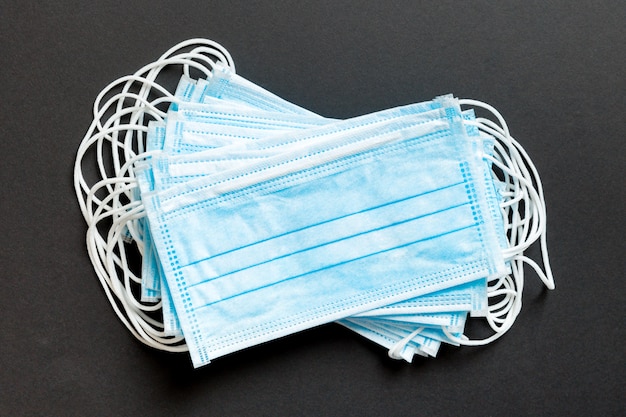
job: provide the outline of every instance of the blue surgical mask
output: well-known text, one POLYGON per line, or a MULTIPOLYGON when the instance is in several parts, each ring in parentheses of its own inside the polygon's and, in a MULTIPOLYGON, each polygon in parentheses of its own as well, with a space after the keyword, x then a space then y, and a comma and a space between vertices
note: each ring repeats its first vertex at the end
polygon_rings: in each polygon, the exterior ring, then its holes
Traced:
POLYGON ((387 142, 373 143, 344 136, 339 140, 269 159, 246 174, 236 173, 219 183, 194 181, 160 193, 143 196, 157 248, 179 317, 196 367, 227 353, 309 327, 504 271, 504 264, 485 202, 482 166, 476 155, 470 153, 460 117, 456 116, 451 129, 425 134, 420 126, 408 129, 387 142), (274 308, 267 308, 277 299, 282 301, 274 308), (254 219, 253 223, 240 223, 245 218, 254 219), (425 252, 431 255, 425 263, 425 252), (185 237, 177 235, 184 230, 185 237))
MULTIPOLYGON (((393 307, 402 309, 402 313, 395 309, 393 314, 405 314, 404 318, 419 325, 427 325, 419 320, 418 311, 407 311, 418 303, 422 312, 430 306, 436 305, 439 311, 459 311, 465 309, 483 309, 463 300, 471 300, 483 293, 486 301, 486 284, 480 285, 476 285, 479 281, 470 286, 461 286, 467 289, 472 289, 474 293, 474 297, 466 291, 459 294, 459 290, 456 291, 456 296, 454 297, 444 291, 440 292, 436 295, 429 295, 417 298, 413 300, 409 300, 409 304, 399 307, 405 303, 398 303, 393 307), (422 301, 421 299, 426 297, 429 299, 422 301), (416 315, 411 317, 409 313, 416 315)), ((175 161, 181 159, 180 165, 183 169, 181 174, 190 173, 198 173, 199 169, 198 163, 203 162, 202 153, 197 153, 189 156, 169 158, 175 161)), ((144 262, 153 265, 158 264, 153 257, 151 262, 151 251, 144 256, 144 262)), ((363 314, 373 318, 378 314, 385 316, 393 313, 388 312, 372 312, 363 314)), ((173 312, 164 305, 164 317, 171 317, 173 312)), ((146 282, 146 278, 149 277, 149 272, 144 272, 144 287, 150 287, 150 283, 146 282)), ((158 166, 162 166, 163 162, 155 161, 153 165, 158 166)), ((186 181, 190 180, 193 176, 188 177, 184 177, 186 181)), ((165 189, 163 182, 161 182, 160 187, 165 189)), ((155 289, 159 289, 160 285, 157 285, 155 289)), ((155 283, 160 284, 159 279, 155 283)), ((174 169, 174 174, 178 171, 174 169)), ((454 292, 456 289, 450 289, 454 292)), ((147 243, 150 239, 146 239, 147 243)))
MULTIPOLYGON (((212 108, 208 109, 202 106, 191 106, 187 109, 183 110, 184 117, 179 117, 177 123, 183 126, 178 131, 184 131, 185 125, 194 124, 189 130, 197 132, 198 140, 196 146, 202 144, 205 139, 203 135, 212 135, 209 123, 213 114, 218 113, 221 120, 223 112, 219 112, 212 108)), ((196 175, 203 172, 199 164, 202 160, 202 153, 197 153, 190 158, 177 158, 182 161, 179 165, 182 169, 174 171, 168 178, 178 177, 179 181, 182 180, 181 175, 185 175, 185 172, 196 175)), ((267 134, 265 127, 255 132, 259 137, 248 137, 248 139, 258 139, 262 137, 262 134, 267 134)), ((252 119, 264 120, 257 115, 244 113, 242 117, 246 117, 248 121, 252 119)), ((429 104, 425 107, 422 103, 420 111, 424 111, 438 106, 438 104, 429 104)), ((228 168, 229 166, 219 165, 215 167, 214 171, 221 171, 228 168)), ((458 305, 449 305, 451 311, 458 311, 461 307, 458 305)), ((245 162, 243 157, 237 157, 236 162, 245 162)), ((281 115, 281 117, 291 123, 293 123, 293 118, 289 119, 281 115)), ((163 161, 156 164, 156 166, 163 167, 163 161)), ((275 115, 270 115, 272 121, 277 119, 275 115)), ((486 295, 486 287, 484 287, 482 293, 486 295)), ((299 116, 300 118, 311 119, 310 117, 299 116)), ((416 322, 418 318, 414 317, 412 322, 416 322)), ((180 114, 177 110, 174 114, 178 115, 180 114)), ((167 186, 172 185, 169 180, 167 186)), ((232 122, 232 115, 229 115, 232 122)), ((218 122, 217 126, 222 127, 218 122)), ((238 125, 233 128, 237 129, 238 125)), ((326 123, 330 123, 329 119, 326 123)), ((267 124, 266 120, 263 124, 267 124)), ((188 176, 185 180, 189 180, 188 176)), ((314 124, 317 121, 313 120, 314 124)), ((163 187, 163 182, 160 186, 163 187)), ((276 143, 272 145, 275 147, 276 143)))
MULTIPOLYGON (((179 169, 169 173, 170 159, 165 154, 153 160, 153 168, 150 173, 153 184, 146 186, 149 192, 153 187, 161 190, 177 183, 188 181, 190 176, 185 174, 194 172, 194 176, 218 172, 222 172, 227 167, 217 161, 206 160, 206 152, 193 154, 193 156, 177 157, 173 158, 174 162, 181 161, 178 165, 179 169), (213 165, 210 171, 202 168, 208 162, 213 165)), ((419 113, 437 105, 430 103, 428 104, 421 104, 397 111, 380 112, 381 114, 360 118, 354 129, 349 122, 339 122, 332 125, 327 125, 316 130, 311 133, 301 134, 301 141, 312 139, 329 134, 340 135, 359 129, 363 125, 368 125, 374 123, 393 122, 392 128, 399 125, 394 121, 413 112, 419 113)), ((144 265, 143 286, 148 291, 154 292, 159 290, 159 281, 154 279, 153 272, 157 263, 154 257, 154 251, 148 250, 144 255, 144 265)), ((148 134, 148 149, 152 150, 164 141, 165 130, 161 124, 153 124, 148 134)), ((261 146, 268 147, 267 151, 260 151, 265 155, 269 156, 277 153, 287 139, 293 139, 291 134, 280 141, 274 140, 270 141, 266 140, 254 144, 257 149, 261 146)), ((213 112, 202 111, 191 109, 196 118, 205 117, 213 112)), ((422 120, 433 121, 431 112, 423 115, 414 122, 422 120)), ((215 150, 223 156, 225 147, 215 150)), ((150 233, 146 233, 147 237, 146 242, 151 245, 150 233)), ((233 162, 246 162, 242 156, 233 162)), ((249 157, 249 151, 245 151, 245 155, 249 157)), ((176 123, 182 129, 182 123, 176 123)), ((141 184, 148 184, 144 180, 141 184)), ((272 120, 278 120, 274 116, 272 120)))
MULTIPOLYGON (((435 103, 427 103, 412 107, 418 112, 425 111, 419 118, 415 117, 408 111, 381 112, 377 114, 347 121, 337 122, 315 129, 310 129, 305 133, 283 134, 279 131, 268 137, 266 130, 257 130, 253 136, 248 136, 244 139, 236 141, 232 146, 220 147, 216 149, 212 146, 210 151, 178 156, 160 155, 154 161, 155 176, 158 177, 157 188, 162 189, 168 188, 172 185, 188 181, 199 176, 204 176, 225 171, 246 165, 251 162, 274 155, 283 151, 293 142, 306 142, 331 133, 336 134, 345 134, 350 132, 363 125, 368 126, 374 123, 386 123, 393 129, 401 129, 401 117, 407 117, 407 112, 413 123, 424 121, 432 121, 445 118, 445 113, 441 110, 425 112, 439 105, 435 103), (251 144, 241 143, 250 138, 256 142, 251 144)), ((208 123, 204 128, 197 118, 206 117, 212 112, 198 108, 187 114, 191 121, 178 121, 174 123, 179 131, 192 130, 198 132, 196 146, 209 142, 215 133, 212 126, 208 123), (191 123, 193 128, 187 128, 191 123)), ((237 131, 239 127, 235 125, 232 130, 237 131)))
MULTIPOLYGON (((210 102, 211 106, 193 105, 184 105, 181 112, 180 106, 173 106, 168 118, 168 125, 176 127, 168 129, 170 141, 176 145, 169 148, 179 152, 188 152, 223 146, 229 143, 240 143, 251 139, 256 140, 286 128, 305 128, 316 124, 331 123, 330 119, 326 120, 317 116, 287 115, 279 113, 271 113, 255 110, 253 104, 214 99, 198 91, 205 91, 208 82, 201 80, 196 84, 182 78, 177 93, 184 90, 187 97, 183 101, 200 102, 210 102), (307 122, 299 126, 300 120, 307 122), (229 130, 223 129, 226 124, 229 130)), ((160 187, 166 188, 174 184, 187 181, 199 175, 205 175, 234 168, 238 164, 246 164, 248 160, 261 158, 258 153, 251 155, 245 151, 237 150, 234 154, 231 150, 226 158, 211 160, 197 152, 190 158, 163 158, 155 165, 162 169, 167 167, 169 172, 160 180, 160 187)), ((479 280, 480 287, 474 286, 473 294, 463 294, 474 300, 479 298, 485 301, 479 306, 474 305, 473 315, 484 315, 486 300, 486 280, 479 280)), ((440 303, 438 308, 449 307, 450 311, 460 311, 464 306, 459 302, 460 298, 456 297, 457 305, 449 304, 452 297, 447 297, 447 303, 440 303)), ((276 100, 280 106, 285 101, 268 93, 264 100, 276 100)), ((464 119, 474 119, 471 111, 464 114, 464 119)), ((478 134, 477 129, 468 125, 469 133, 478 134)), ((413 323, 417 322, 420 317, 411 317, 413 323)), ((375 317, 376 313, 370 315, 375 317)))
MULTIPOLYGON (((171 138, 175 138, 177 149, 183 149, 182 144, 186 143, 189 150, 198 150, 205 146, 209 148, 228 144, 228 137, 221 142, 215 143, 215 136, 219 137, 225 135, 224 125, 228 122, 229 134, 235 143, 267 136, 269 129, 274 129, 273 134, 281 128, 305 128, 322 122, 330 124, 331 119, 325 120, 319 117, 303 116, 293 116, 274 113, 265 114, 261 111, 253 111, 251 106, 246 106, 238 112, 227 105, 220 108, 219 103, 214 102, 210 107, 198 105, 184 107, 180 112, 180 106, 176 106, 168 119, 168 124, 176 125, 175 129, 169 130, 171 138), (299 120, 306 121, 302 125, 298 127, 299 120)), ((191 158, 179 158, 178 168, 169 173, 166 186, 188 180, 193 176, 211 173, 203 169, 206 165, 199 165, 208 162, 202 160, 202 154, 197 153, 191 158)), ((220 171, 231 168, 230 162, 245 163, 245 158, 241 155, 234 159, 231 151, 231 159, 213 161, 213 172, 220 171)), ((461 310, 461 305, 449 305, 452 312, 461 310)), ((486 300, 486 284, 481 289, 482 298, 486 300)), ((483 307, 473 313, 485 311, 483 307)), ((191 101, 201 101, 197 96, 191 101)), ((163 161, 156 166, 164 167, 163 161)), ((413 317, 414 323, 419 317, 413 317)))

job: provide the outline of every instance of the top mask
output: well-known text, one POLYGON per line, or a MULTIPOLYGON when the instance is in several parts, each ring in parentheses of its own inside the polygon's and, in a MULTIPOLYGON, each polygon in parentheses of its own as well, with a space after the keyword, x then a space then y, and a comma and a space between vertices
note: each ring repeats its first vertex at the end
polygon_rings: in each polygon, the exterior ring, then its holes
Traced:
POLYGON ((348 135, 273 157, 242 172, 221 173, 218 179, 208 177, 152 194, 142 194, 157 249, 195 366, 201 366, 216 357, 293 332, 476 279, 506 272, 485 196, 481 155, 472 151, 458 109, 451 106, 449 126, 415 126, 373 139, 376 128, 360 139, 348 135))
MULTIPOLYGON (((175 106, 168 116, 169 136, 176 145, 174 149, 179 150, 191 143, 192 149, 201 147, 214 149, 213 153, 207 152, 198 152, 189 157, 175 157, 176 165, 172 165, 173 159, 162 156, 153 164, 159 190, 166 188, 173 184, 188 181, 191 176, 205 175, 231 168, 238 165, 245 165, 248 161, 278 153, 280 148, 290 144, 275 140, 267 144, 268 127, 279 126, 286 122, 289 127, 296 128, 298 119, 308 122, 298 128, 303 129, 324 120, 325 128, 313 130, 314 134, 308 135, 313 139, 324 132, 337 131, 338 127, 328 126, 333 120, 316 117, 284 114, 255 110, 252 106, 234 107, 230 104, 217 105, 211 104, 210 106, 194 105, 175 106), (226 148, 215 149, 230 143, 254 148, 248 151, 238 145, 231 151, 226 148), (223 139, 224 133, 221 129, 225 121, 229 122, 228 137, 223 139), (243 144, 251 139, 257 140, 262 138, 266 139, 250 145, 243 144), (257 153, 261 145, 269 152, 257 153), (167 174, 160 171, 167 167, 167 174), (217 136, 218 144, 214 141, 217 136)), ((406 116, 407 110, 395 109, 383 112, 378 115, 361 117, 349 122, 352 129, 373 123, 379 123, 395 113, 400 117, 406 116)), ((419 113, 442 107, 438 101, 406 107, 415 108, 419 113)), ((461 307, 441 298, 441 309, 445 304, 450 310, 457 311, 461 307)), ((486 302, 486 288, 484 280, 480 280, 482 290, 475 294, 482 294, 481 298, 486 302)), ((436 116, 423 113, 423 120, 434 120, 436 116)), ((415 323, 417 318, 405 316, 408 321, 415 323)), ((485 309, 481 307, 472 314, 479 314, 485 309)), ((419 119, 413 118, 412 123, 417 123, 419 119)), ((143 258, 149 262, 149 257, 143 258)))

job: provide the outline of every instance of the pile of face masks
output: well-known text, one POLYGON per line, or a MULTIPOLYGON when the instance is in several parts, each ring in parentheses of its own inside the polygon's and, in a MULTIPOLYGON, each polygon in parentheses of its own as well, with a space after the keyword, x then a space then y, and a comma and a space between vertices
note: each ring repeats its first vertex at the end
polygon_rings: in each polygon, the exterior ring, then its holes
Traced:
POLYGON ((520 311, 525 265, 530 265, 550 290, 554 287, 545 244, 545 204, 537 171, 525 152, 511 136, 501 115, 488 104, 446 96, 344 120, 325 118, 286 101, 237 75, 229 52, 211 40, 195 39, 176 45, 155 62, 107 86, 94 102, 94 121, 80 146, 75 167, 75 188, 87 226, 87 250, 107 296, 119 318, 137 339, 160 350, 189 351, 194 366, 201 366, 218 357, 325 323, 336 322, 387 349, 390 357, 410 361, 414 355, 435 356, 442 343, 457 345, 486 344, 508 331, 520 311), (468 317, 481 317, 493 330, 492 337, 472 341, 463 334, 468 317), (175 70, 183 71, 174 95, 159 83, 158 78, 175 70), (543 269, 523 253, 539 239, 543 269), (493 114, 493 118, 476 117, 474 108, 493 114), (97 168, 89 170, 88 158, 97 168))

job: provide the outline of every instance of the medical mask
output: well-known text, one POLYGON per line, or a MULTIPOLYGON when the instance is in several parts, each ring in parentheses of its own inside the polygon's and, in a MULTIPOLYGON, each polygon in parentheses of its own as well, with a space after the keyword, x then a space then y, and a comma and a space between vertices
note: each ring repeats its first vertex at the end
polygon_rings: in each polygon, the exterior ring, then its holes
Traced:
MULTIPOLYGON (((170 168, 169 178, 176 177, 180 181, 185 173, 204 174, 208 174, 209 172, 204 171, 199 164, 206 163, 207 157, 202 156, 208 153, 196 153, 189 156, 169 158, 172 160, 180 161, 180 170, 174 169, 172 173, 170 168)), ((384 114, 369 116, 369 120, 362 120, 355 125, 361 124, 366 126, 374 122, 372 120, 378 123, 384 119, 384 114)), ((245 156, 249 156, 243 151, 240 155, 234 158, 231 152, 225 162, 233 161, 239 163, 245 163, 245 156)), ((162 156, 158 159, 154 160, 153 166, 158 167, 157 171, 161 171, 167 164, 164 160, 165 156, 162 156)), ((277 141, 272 141, 270 145, 263 145, 273 152, 268 155, 278 151, 279 147, 277 141)), ((173 184, 168 180, 166 185, 162 178, 159 182, 159 189, 167 188, 173 184)), ((434 104, 423 105, 422 103, 420 111, 439 106, 434 104)), ((336 128, 331 129, 327 128, 323 129, 321 134, 324 134, 323 130, 336 132, 344 134, 347 133, 336 128)), ((207 117, 206 113, 194 108, 195 116, 202 116, 207 117)), ((215 168, 213 172, 222 171, 229 168, 227 166, 221 165, 215 168)), ((435 119, 435 115, 426 113, 424 116, 426 120, 431 120, 435 119)), ((452 310, 458 311, 460 307, 457 303, 457 305, 447 305, 452 310)), ((445 116, 445 112, 440 112, 440 118, 445 116)), ((483 293, 486 299, 486 288, 483 288, 483 293)), ((315 135, 309 135, 314 138, 319 132, 315 135)), ((224 152, 220 149, 215 152, 224 152)), ((260 142, 254 145, 262 144, 262 140, 260 142)), ((186 181, 190 177, 184 177, 186 181)), ((255 149, 259 149, 258 145, 255 149)), ((418 319, 414 318, 414 322, 418 319)), ((341 122, 345 124, 348 122, 341 122)), ((403 114, 401 111, 399 114, 403 114)))
MULTIPOLYGON (((206 146, 207 142, 211 143, 210 134, 223 135, 223 131, 212 132, 211 120, 214 114, 218 115, 216 126, 222 128, 224 110, 216 113, 215 109, 196 105, 179 112, 178 106, 171 110, 168 124, 176 121, 177 128, 171 131, 182 132, 175 137, 183 139, 185 130, 193 133, 197 139, 193 146, 206 146), (192 128, 185 129, 185 124, 194 124, 192 128)), ((173 168, 165 177, 169 178, 166 185, 161 179, 161 187, 166 188, 174 183, 178 183, 189 180, 191 175, 206 175, 211 173, 206 170, 206 164, 210 159, 201 152, 189 157, 178 158, 180 169, 173 168)), ((237 135, 228 135, 237 139, 235 143, 240 144, 250 139, 257 140, 267 136, 269 130, 267 127, 272 125, 257 114, 251 116, 245 113, 239 116, 239 123, 243 122, 245 127, 235 125, 232 129, 251 129, 249 122, 259 121, 254 133, 245 137, 236 138, 237 135)), ((250 157, 249 151, 237 149, 237 156, 230 152, 227 158, 222 155, 221 160, 213 161, 213 172, 222 171, 233 168, 232 164, 245 164, 250 157)), ((164 161, 162 157, 155 165, 161 170, 166 166, 173 166, 164 161)), ((447 305, 451 311, 458 311, 462 309, 462 305, 447 305)), ((276 141, 268 148, 274 152, 278 152, 276 141)), ((486 300, 486 285, 482 285, 482 298, 486 300)), ((472 315, 484 314, 484 307, 479 310, 473 311, 472 315)), ((464 113, 464 119, 472 119, 472 112, 464 113)), ((216 146, 228 145, 228 139, 224 142, 212 145, 216 146)), ((276 114, 270 114, 270 119, 273 123, 276 119, 276 114)), ((419 317, 405 318, 418 323, 419 317)), ((226 120, 232 123, 234 115, 230 114, 226 120)), ((424 111, 440 104, 428 106, 424 107, 424 111)), ((468 130, 475 134, 475 130, 470 126, 468 130)), ((258 154, 253 158, 260 158, 258 154)), ((215 152, 224 152, 223 149, 215 152)))
MULTIPOLYGON (((171 163, 169 164, 170 170, 170 175, 174 177, 184 175, 188 172, 189 173, 207 174, 212 173, 204 171, 199 164, 206 162, 207 157, 202 157, 203 153, 197 153, 192 155, 183 157, 168 158, 175 161, 182 160, 180 164, 180 170, 171 169, 171 163)), ((161 159, 165 157, 161 155, 161 158, 151 160, 153 161, 152 165, 159 168, 157 172, 163 169, 167 164, 161 159)), ((164 189, 171 185, 170 181, 162 180, 158 182, 158 189, 164 189)), ((143 274, 145 288, 151 288, 158 289, 158 285, 153 286, 148 282, 146 282, 147 274, 143 274)), ((144 255, 144 260, 148 261, 151 254, 151 251, 144 255)), ((186 176, 184 177, 176 177, 188 181, 192 177, 186 176)), ((455 310, 460 309, 458 305, 454 306, 450 305, 449 307, 455 310)), ((222 166, 220 168, 211 172, 214 172, 222 170, 226 168, 222 166)), ((149 262, 149 264, 153 264, 156 262, 149 262)))
MULTIPOLYGON (((289 140, 293 140, 293 135, 282 135, 283 141, 279 142, 275 140, 268 141, 263 139, 267 139, 267 132, 263 131, 264 135, 247 139, 259 140, 253 150, 247 150, 240 145, 241 141, 236 142, 237 146, 225 147, 208 152, 199 152, 188 155, 172 157, 162 154, 152 161, 159 189, 165 189, 174 184, 188 181, 198 176, 207 175, 242 166, 251 161, 270 156, 284 149, 289 140)), ((334 132, 341 135, 350 131, 343 131, 338 127, 333 127, 341 124, 345 125, 356 122, 349 121, 334 124, 334 126, 326 126, 321 129, 313 130, 314 134, 310 134, 311 130, 307 131, 307 135, 302 138, 298 137, 297 142, 304 142, 327 132, 334 132)), ((383 111, 360 121, 359 124, 368 126, 371 122, 381 123, 385 116, 383 111)), ((423 120, 436 120, 435 111, 423 114, 423 120)), ((437 106, 438 104, 420 105, 425 110, 437 106)), ((194 110, 194 115, 206 116, 206 113, 199 110, 194 110)), ((211 129, 208 125, 203 130, 207 135, 211 135, 211 129)), ((445 113, 438 109, 437 114, 440 119, 445 117, 445 113)), ((186 127, 182 122, 176 122, 177 125, 182 124, 181 131, 186 127)), ((199 125, 194 129, 200 129, 199 125)))
MULTIPOLYGON (((175 319, 180 309, 180 288, 173 286, 172 297, 161 266, 168 265, 156 256, 151 275, 156 268, 159 277, 150 288, 141 289, 147 305, 135 299, 137 292, 129 284, 146 279, 135 275, 128 269, 126 246, 135 240, 139 252, 145 256, 155 252, 135 183, 140 182, 131 168, 135 162, 150 157, 154 149, 163 149, 167 135, 165 131, 153 136, 155 142, 151 143, 146 121, 154 118, 160 129, 166 129, 167 116, 161 109, 163 103, 172 102, 171 111, 184 102, 194 102, 236 111, 264 109, 276 113, 287 113, 322 119, 307 110, 294 105, 235 75, 233 62, 227 51, 212 41, 198 39, 184 42, 168 51, 156 62, 109 85, 97 98, 94 107, 94 121, 79 149, 75 169, 75 186, 81 209, 88 225, 87 238, 89 255, 111 305, 122 322, 138 340, 156 348, 172 351, 188 350, 175 319), (173 96, 157 83, 157 74, 171 64, 183 69, 179 90, 173 96), (96 150, 101 181, 91 185, 82 172, 82 158, 91 150, 96 150), (195 81, 188 76, 191 67, 204 73, 208 80, 195 81), (153 313, 162 307, 165 321, 173 319, 174 324, 160 323, 153 313), (112 171, 108 171, 106 149, 110 142, 112 171), (160 292, 163 300, 154 304, 160 292)), ((495 116, 495 121, 482 118, 469 120, 463 125, 468 136, 481 138, 467 141, 472 147, 461 152, 461 159, 471 159, 468 154, 482 154, 474 160, 476 166, 482 164, 482 180, 473 172, 472 180, 477 189, 477 201, 487 202, 480 212, 485 221, 484 228, 496 229, 496 239, 486 239, 503 249, 504 273, 473 281, 483 286, 488 281, 489 306, 485 310, 468 311, 472 314, 483 314, 496 334, 478 342, 469 340, 449 326, 440 326, 434 314, 425 314, 425 295, 377 306, 372 317, 362 310, 363 317, 342 318, 362 323, 361 333, 371 339, 384 339, 391 357, 408 359, 414 354, 435 356, 436 352, 431 341, 455 344, 485 344, 504 334, 512 325, 520 310, 525 264, 531 266, 550 290, 554 287, 545 244, 545 207, 541 183, 536 169, 521 146, 511 136, 502 116, 489 105, 472 100, 460 100, 461 104, 485 109, 495 116), (522 254, 536 240, 540 240, 544 270, 522 254), (393 313, 381 310, 391 305, 398 309, 393 313), (400 305, 404 304, 406 314, 398 313, 400 305), (499 177, 492 175, 492 164, 499 177)), ((254 195, 260 185, 279 178, 274 171, 268 178, 251 169, 258 161, 247 161, 242 166, 224 165, 219 170, 231 171, 216 184, 217 173, 202 174, 213 178, 198 189, 203 180, 192 174, 182 183, 173 184, 185 176, 170 175, 174 180, 171 189, 186 190, 189 194, 170 194, 156 190, 153 177, 147 178, 149 196, 165 198, 166 213, 183 212, 189 201, 206 201, 240 194, 232 201, 244 204, 243 195, 254 195), (178 207, 167 196, 173 196, 182 205, 178 207)), ((453 300, 449 295, 465 284, 452 285, 448 282, 448 288, 429 292, 453 311, 463 311, 475 291, 467 288, 453 300)), ((221 128, 217 119, 208 130, 223 137, 225 124, 235 124, 240 130, 235 140, 282 127, 251 123, 246 125, 224 119, 221 128)), ((287 163, 284 176, 304 181, 298 173, 345 157, 334 154, 328 159, 305 158, 305 167, 287 163)), ((228 146, 228 140, 219 141, 214 135, 209 146, 228 146)), ((354 154, 359 155, 378 148, 379 143, 354 154)), ((289 187, 265 192, 283 195, 289 187)), ((217 159, 209 163, 227 164, 231 162, 217 159)), ((194 131, 184 133, 194 142, 194 131)), ((241 299, 244 294, 235 293, 233 298, 241 299)), ((359 166, 351 162, 349 171, 359 166)), ((231 271, 230 277, 243 271, 231 271)), ((307 187, 297 182, 298 189, 307 187)), ((439 311, 449 318, 449 312, 439 311)), ((283 187, 289 184, 282 178, 283 187)))
MULTIPOLYGON (((493 222, 484 220, 478 196, 484 186, 472 179, 483 177, 476 155, 467 155, 467 142, 444 130, 439 136, 418 126, 382 141, 342 139, 343 145, 336 140, 268 159, 243 181, 238 176, 202 185, 193 181, 157 194, 143 196, 156 245, 170 288, 177 287, 172 296, 196 366, 202 365, 212 358, 311 326, 501 272, 504 268, 493 230, 484 229, 493 222), (258 300, 287 299, 275 310, 264 311, 258 300), (178 238, 174 233, 191 227, 203 240, 178 238), (464 242, 451 264, 449 256, 458 241, 464 242), (369 175, 388 178, 383 184, 365 180, 369 175), (418 265, 425 252, 437 260, 418 265), (254 219, 257 226, 239 223, 242 216, 254 219), (369 186, 369 193, 353 188, 356 183, 369 186), (369 278, 364 282, 352 278, 355 273, 369 278), (476 242, 474 251, 466 251, 468 242, 476 242), (388 264, 392 259, 403 260, 390 269, 388 264), (290 199, 286 196, 297 191, 298 199, 290 199), (381 263, 387 266, 385 272, 379 271, 381 263), (278 213, 281 221, 270 220, 278 213), (175 226, 182 220, 187 226, 175 226), (297 162, 298 171, 290 167, 297 162), (317 203, 319 210, 310 211, 317 203), (447 247, 443 253, 437 247, 447 247), (189 334, 195 335, 191 344, 189 334)), ((456 135, 463 135, 463 127, 455 126, 456 135)))

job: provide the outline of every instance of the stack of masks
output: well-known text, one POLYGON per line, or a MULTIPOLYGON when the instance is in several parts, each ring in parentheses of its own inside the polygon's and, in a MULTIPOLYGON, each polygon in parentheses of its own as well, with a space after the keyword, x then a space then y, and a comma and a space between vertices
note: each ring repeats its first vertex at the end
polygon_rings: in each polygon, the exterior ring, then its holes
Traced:
POLYGON ((196 39, 177 45, 153 63, 109 85, 95 100, 94 121, 79 149, 75 170, 75 188, 88 226, 87 245, 95 270, 116 313, 133 335, 150 346, 169 351, 189 351, 194 366, 201 366, 223 355, 333 321, 386 348, 390 357, 410 361, 414 355, 435 356, 441 344, 485 344, 509 330, 520 310, 525 265, 531 265, 549 289, 554 287, 545 249, 545 205, 537 171, 496 110, 484 103, 447 96, 344 120, 324 118, 280 98, 236 74, 229 52, 212 41, 196 39), (495 332, 483 340, 471 340, 463 335, 467 317, 482 317, 495 332), (183 69, 174 95, 157 82, 159 74, 167 67, 183 69), (522 253, 540 239, 545 271, 522 253), (89 181, 84 157, 95 152, 98 177, 89 181), (475 116, 472 107, 492 112, 494 120, 475 116), (137 251, 142 256, 141 268, 131 266, 137 251))

